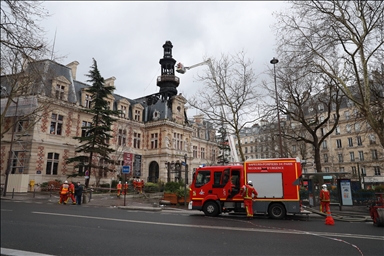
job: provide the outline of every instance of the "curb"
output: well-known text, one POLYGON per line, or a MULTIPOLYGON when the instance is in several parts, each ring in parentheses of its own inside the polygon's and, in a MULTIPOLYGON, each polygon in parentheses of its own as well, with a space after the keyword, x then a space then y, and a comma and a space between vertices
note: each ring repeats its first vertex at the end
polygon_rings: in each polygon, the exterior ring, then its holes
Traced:
POLYGON ((132 210, 149 211, 158 212, 163 210, 162 208, 158 207, 148 207, 132 206, 117 206, 118 209, 128 210, 132 210))

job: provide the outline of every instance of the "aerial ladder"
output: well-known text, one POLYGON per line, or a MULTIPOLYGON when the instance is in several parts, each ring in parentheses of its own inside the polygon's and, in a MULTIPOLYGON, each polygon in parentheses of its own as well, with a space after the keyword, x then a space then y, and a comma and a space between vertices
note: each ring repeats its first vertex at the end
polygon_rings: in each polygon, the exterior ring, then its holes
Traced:
POLYGON ((227 134, 228 138, 229 148, 230 146, 230 152, 233 162, 237 163, 239 162, 239 158, 237 152, 235 142, 233 136, 233 135, 228 132, 227 134))
POLYGON ((181 62, 177 63, 176 67, 176 71, 179 73, 184 74, 186 71, 199 66, 204 65, 206 64, 211 65, 211 59, 207 59, 206 61, 193 65, 189 67, 185 67, 181 62))

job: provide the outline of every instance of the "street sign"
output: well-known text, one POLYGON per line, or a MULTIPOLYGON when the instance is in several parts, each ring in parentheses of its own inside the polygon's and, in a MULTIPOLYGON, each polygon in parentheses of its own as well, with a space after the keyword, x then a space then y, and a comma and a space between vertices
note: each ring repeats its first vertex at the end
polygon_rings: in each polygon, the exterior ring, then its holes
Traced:
POLYGON ((122 169, 122 173, 125 174, 129 174, 130 172, 130 166, 123 166, 122 169))

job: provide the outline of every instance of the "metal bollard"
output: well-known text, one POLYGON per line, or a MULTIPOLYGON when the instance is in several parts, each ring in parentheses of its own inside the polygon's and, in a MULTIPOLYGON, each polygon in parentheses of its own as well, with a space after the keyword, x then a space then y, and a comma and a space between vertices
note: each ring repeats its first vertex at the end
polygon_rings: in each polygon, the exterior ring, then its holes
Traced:
POLYGON ((12 194, 12 200, 14 197, 14 189, 13 187, 12 194))
POLYGON ((83 198, 82 203, 84 204, 88 203, 86 201, 86 193, 83 193, 83 197, 82 200, 83 198))
POLYGON ((33 198, 35 198, 35 195, 36 189, 34 189, 33 194, 33 198))

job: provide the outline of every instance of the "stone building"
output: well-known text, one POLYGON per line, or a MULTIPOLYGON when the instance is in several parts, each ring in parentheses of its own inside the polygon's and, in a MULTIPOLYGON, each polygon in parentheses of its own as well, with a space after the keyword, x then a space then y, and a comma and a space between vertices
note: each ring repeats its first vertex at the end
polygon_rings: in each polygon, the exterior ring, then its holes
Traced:
MULTIPOLYGON (((276 123, 271 123, 265 120, 261 120, 260 124, 255 124, 251 127, 247 127, 242 130, 241 135, 241 141, 243 148, 245 159, 256 159, 277 158, 280 156, 279 141, 279 132, 278 127, 276 123)), ((281 126, 284 127, 285 123, 285 119, 281 121, 281 126)), ((283 146, 287 146, 285 140, 283 146)))
MULTIPOLYGON (((69 176, 77 173, 84 175, 87 170, 74 168, 74 164, 67 164, 65 160, 76 155, 75 148, 80 144, 72 137, 79 136, 86 136, 86 129, 81 129, 91 124, 92 116, 84 110, 91 107, 92 101, 91 96, 86 90, 90 85, 76 80, 77 61, 65 65, 49 60, 27 62, 26 71, 30 67, 39 67, 42 75, 40 80, 32 82, 27 90, 14 99, 6 113, 2 129, 9 129, 1 140, 1 184, 4 184, 6 170, 9 168, 10 185, 7 190, 17 187, 17 191, 32 189, 31 182, 37 184, 54 180, 64 181, 69 176), (25 114, 35 110, 34 116, 25 114)), ((111 167, 116 171, 102 173, 101 183, 108 183, 122 175, 124 178, 126 173, 122 173, 122 166, 129 166, 127 177, 137 177, 148 182, 169 181, 191 178, 193 169, 204 163, 213 163, 217 157, 217 147, 214 127, 200 116, 188 118, 185 105, 187 101, 177 90, 180 80, 175 74, 175 61, 172 56, 173 45, 169 40, 163 46, 165 55, 160 59, 161 73, 157 80, 157 84, 160 88, 158 93, 147 95, 137 99, 132 99, 116 94, 111 95, 108 100, 111 109, 121 110, 121 114, 113 125, 112 138, 108 143, 116 152, 111 156, 117 163, 111 167), (186 168, 185 161, 188 167, 188 177, 184 172, 186 168)), ((1 79, 2 93, 2 113, 8 97, 7 93, 10 89, 9 77, 3 75, 1 79)), ((114 85, 116 78, 112 77, 104 80, 107 85, 114 85)), ((95 170, 91 170, 90 186, 95 183, 95 170)), ((84 176, 71 178, 84 182, 84 176)), ((98 161, 97 157, 92 160, 98 161)))
MULTIPOLYGON (((377 185, 384 185, 384 150, 377 137, 372 131, 364 118, 349 100, 345 100, 341 106, 339 124, 333 133, 325 140, 321 146, 320 152, 322 168, 322 172, 327 173, 347 173, 344 177, 349 178, 356 183, 360 183, 362 188, 368 188, 377 185)), ((241 134, 242 138, 241 140, 246 159, 253 158, 259 159, 268 158, 274 158, 279 156, 278 132, 276 123, 269 123, 265 121, 244 129, 241 134)), ((313 147, 306 143, 289 140, 283 138, 283 151, 285 156, 290 157, 298 157, 306 163, 303 167, 303 173, 316 173, 313 156, 314 154, 313 147)), ((284 132, 287 132, 287 127, 294 129, 299 129, 300 124, 291 122, 283 119, 281 125, 284 132)), ((326 133, 329 127, 327 126, 319 130, 319 133, 326 133)), ((332 125, 333 118, 328 122, 332 125)))

